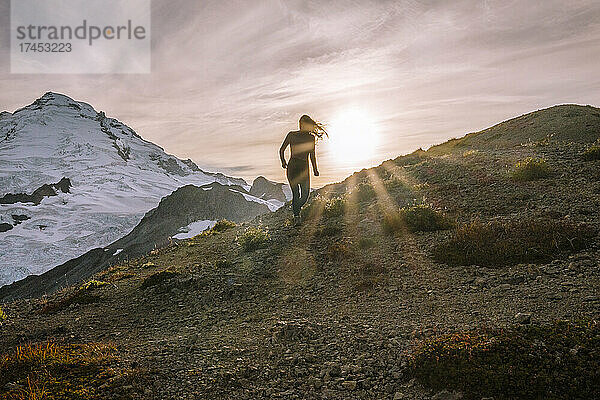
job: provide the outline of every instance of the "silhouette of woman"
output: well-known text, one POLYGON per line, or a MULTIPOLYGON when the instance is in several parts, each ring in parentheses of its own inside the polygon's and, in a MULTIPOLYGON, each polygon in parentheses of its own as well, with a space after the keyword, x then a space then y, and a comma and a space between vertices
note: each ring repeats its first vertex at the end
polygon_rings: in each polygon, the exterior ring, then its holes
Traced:
POLYGON ((292 193, 292 206, 295 222, 298 224, 299 220, 301 207, 305 204, 308 198, 310 190, 310 177, 308 161, 309 155, 312 165, 313 171, 315 176, 319 176, 319 172, 317 168, 315 149, 315 140, 327 134, 321 124, 315 121, 307 115, 303 115, 299 121, 299 130, 289 132, 286 136, 281 146, 279 151, 282 167, 287 169, 286 175, 290 185, 292 193), (286 163, 284 152, 288 145, 290 146, 291 154, 289 161, 286 163))

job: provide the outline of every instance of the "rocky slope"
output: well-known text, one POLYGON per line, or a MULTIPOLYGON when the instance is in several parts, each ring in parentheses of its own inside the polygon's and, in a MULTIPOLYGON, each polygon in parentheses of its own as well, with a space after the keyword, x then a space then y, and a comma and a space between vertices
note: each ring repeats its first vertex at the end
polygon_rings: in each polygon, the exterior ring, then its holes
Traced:
MULTIPOLYGON (((240 185, 246 190, 251 190, 245 181, 220 174, 203 172, 192 160, 181 160, 167 153, 160 147, 143 139, 133 129, 87 104, 50 91, 30 105, 12 113, 4 112, 0 118, 0 227, 0 286, 33 274, 39 274, 99 246, 106 246, 129 232, 146 212, 157 205, 160 199, 180 187, 191 184, 200 186, 214 181, 224 185, 240 185), (69 190, 54 191, 49 185, 64 178, 70 182, 69 190), (12 215, 27 217, 17 225, 12 215), (39 190, 52 191, 51 197, 41 194, 39 190)), ((282 204, 275 200, 270 207, 275 209, 282 204)))
MULTIPOLYGON (((555 320, 597 320, 600 316, 600 214, 600 160, 585 161, 580 155, 597 136, 580 143, 558 133, 551 138, 516 146, 480 148, 476 151, 418 152, 392 160, 314 192, 302 226, 293 227, 288 210, 281 209, 225 231, 192 238, 99 272, 94 278, 107 284, 76 286, 44 298, 2 304, 7 317, 0 330, 0 353, 10 353, 18 344, 51 340, 68 343, 114 343, 120 356, 110 364, 116 374, 88 384, 89 398, 183 399, 187 398, 244 399, 458 399, 507 398, 501 394, 487 392, 486 382, 472 382, 482 390, 457 393, 451 381, 441 381, 449 390, 434 389, 413 378, 411 355, 424 340, 486 327, 541 326, 555 320), (527 232, 545 233, 546 226, 586 226, 583 247, 563 247, 534 262, 508 263, 501 259, 494 266, 481 263, 452 266, 438 259, 440 245, 451 243, 462 228, 504 220, 527 232), (415 203, 437 211, 455 225, 414 231, 408 227, 430 227, 430 219, 407 220, 395 230, 390 230, 390 216, 415 203), (516 180, 511 173, 517 163, 531 157, 544 158, 551 172, 538 180, 516 180)), ((556 338, 534 342, 535 348, 520 351, 532 359, 536 370, 535 353, 547 347, 553 360, 566 360, 580 354, 599 362, 595 349, 572 346, 558 350, 550 347, 556 338)), ((510 253, 519 246, 518 236, 493 231, 486 236, 466 236, 477 251, 479 243, 512 243, 504 249, 510 253)), ((591 393, 600 392, 597 381, 584 381, 591 393)), ((6 382, 5 392, 24 384, 22 380, 6 382)), ((559 378, 565 367, 549 371, 559 378)), ((548 392, 545 398, 569 398, 548 392)), ((560 239, 560 229, 549 240, 560 239)), ((513 254, 526 259, 530 254, 513 254)))

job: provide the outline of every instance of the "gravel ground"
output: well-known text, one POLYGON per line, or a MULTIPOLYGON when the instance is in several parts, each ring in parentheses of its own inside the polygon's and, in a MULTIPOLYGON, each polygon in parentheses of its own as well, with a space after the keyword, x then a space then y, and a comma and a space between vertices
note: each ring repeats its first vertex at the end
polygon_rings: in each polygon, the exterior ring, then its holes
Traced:
MULTIPOLYGON (((45 341, 50 338, 72 342, 115 342, 121 356, 120 364, 144 371, 145 385, 130 385, 106 394, 106 398, 190 399, 271 398, 294 399, 460 399, 460 393, 432 392, 412 380, 407 372, 407 355, 418 340, 444 333, 486 326, 508 326, 521 323, 539 324, 559 319, 598 318, 600 311, 600 240, 596 235, 588 249, 541 264, 521 264, 497 268, 474 266, 451 267, 431 261, 431 249, 450 235, 449 231, 388 235, 380 228, 381 210, 391 204, 402 206, 407 201, 405 193, 390 191, 358 205, 341 218, 307 220, 299 227, 290 226, 287 208, 220 234, 175 245, 99 274, 95 278, 112 283, 92 290, 99 300, 90 304, 76 304, 52 313, 40 313, 43 306, 66 297, 75 287, 42 299, 25 300, 1 306, 9 317, 0 327, 0 352, 7 352, 20 343, 45 341), (269 247, 245 253, 235 239, 249 226, 259 226, 270 231, 269 247), (145 278, 168 267, 177 274, 146 290, 140 287, 145 278), (340 229, 332 234, 322 232, 323 226, 336 226, 340 229), (369 247, 357 245, 364 237, 371 240, 369 247)), ((346 182, 320 190, 320 194, 343 192, 347 186, 376 176, 395 176, 413 184, 411 196, 436 206, 458 221, 534 217, 565 218, 600 228, 600 161, 585 162, 580 159, 581 145, 552 144, 438 157, 402 166, 402 159, 350 177, 346 182), (512 164, 529 156, 545 157, 554 173, 550 178, 531 182, 512 182, 506 175, 512 164)))

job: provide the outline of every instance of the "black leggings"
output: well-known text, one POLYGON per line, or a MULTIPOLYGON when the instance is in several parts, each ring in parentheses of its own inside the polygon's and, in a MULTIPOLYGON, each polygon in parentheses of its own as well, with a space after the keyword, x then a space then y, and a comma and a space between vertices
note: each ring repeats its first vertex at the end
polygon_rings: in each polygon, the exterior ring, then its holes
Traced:
POLYGON ((310 180, 308 160, 305 161, 301 159, 291 158, 288 164, 286 173, 292 192, 292 208, 295 216, 299 216, 301 208, 307 201, 310 191, 310 180))

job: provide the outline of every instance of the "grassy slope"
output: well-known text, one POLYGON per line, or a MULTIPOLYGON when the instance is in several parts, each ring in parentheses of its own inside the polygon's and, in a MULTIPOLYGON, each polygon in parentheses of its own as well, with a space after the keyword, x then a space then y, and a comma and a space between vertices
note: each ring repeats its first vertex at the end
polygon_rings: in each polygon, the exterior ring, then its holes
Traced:
POLYGON ((564 218, 599 228, 600 168, 597 161, 582 161, 583 144, 553 143, 439 156, 432 152, 404 156, 320 190, 320 196, 347 195, 342 214, 323 211, 296 228, 289 224, 289 211, 281 210, 244 225, 162 250, 98 274, 95 278, 111 284, 85 289, 71 288, 42 300, 29 300, 2 306, 8 317, 0 332, 0 353, 10 353, 17 344, 27 341, 40 342, 52 338, 70 343, 107 342, 119 349, 116 364, 122 371, 133 366, 149 378, 145 386, 133 385, 120 393, 116 388, 113 397, 156 398, 210 397, 215 398, 324 398, 425 398, 434 393, 410 380, 409 353, 420 340, 452 332, 491 327, 515 325, 515 313, 531 313, 533 324, 544 324, 557 319, 598 318, 600 300, 598 262, 600 258, 597 236, 586 250, 556 255, 554 261, 501 267, 449 266, 433 261, 433 249, 453 234, 449 231, 386 233, 382 228, 383 216, 391 210, 414 203, 429 203, 459 224, 474 220, 564 218), (527 182, 513 181, 507 171, 517 162, 530 156, 545 158, 554 172, 550 178, 527 182), (236 240, 250 225, 269 231, 269 246, 246 253, 236 240), (156 284, 143 284, 148 277, 169 269, 154 279, 156 284), (357 188, 360 183, 370 185, 374 192, 357 188))
POLYGON ((530 113, 514 118, 478 132, 471 133, 461 138, 451 140, 431 148, 429 153, 440 154, 454 150, 485 149, 502 148, 518 146, 522 144, 546 140, 585 143, 591 143, 598 139, 598 132, 600 132, 600 109, 590 106, 568 105, 560 105, 530 113))

